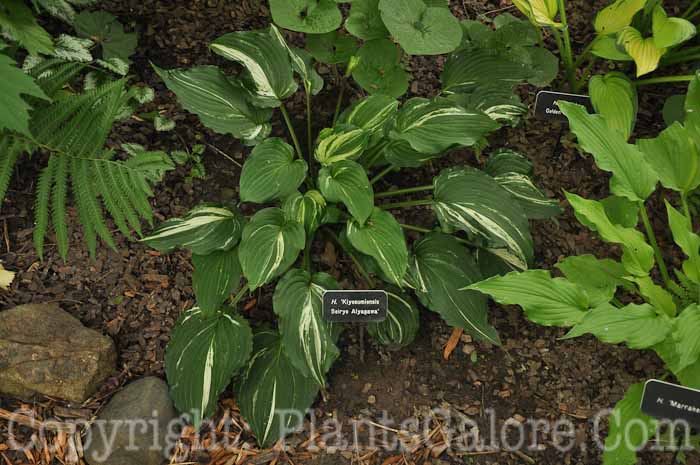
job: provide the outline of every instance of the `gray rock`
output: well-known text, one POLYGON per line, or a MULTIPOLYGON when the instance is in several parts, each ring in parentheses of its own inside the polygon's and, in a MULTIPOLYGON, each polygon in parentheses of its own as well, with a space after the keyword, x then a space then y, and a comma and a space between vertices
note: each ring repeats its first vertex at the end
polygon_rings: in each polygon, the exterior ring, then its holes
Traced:
POLYGON ((0 392, 26 399, 37 393, 74 402, 82 402, 95 392, 97 388, 115 369, 117 356, 114 343, 110 338, 84 326, 75 318, 56 305, 47 303, 22 305, 0 312, 0 392))
POLYGON ((89 465, 159 465, 167 459, 166 453, 173 442, 177 439, 177 435, 171 432, 173 428, 171 422, 177 418, 177 414, 169 397, 167 384, 157 377, 146 377, 131 383, 115 395, 100 413, 90 429, 84 441, 84 455, 89 465))

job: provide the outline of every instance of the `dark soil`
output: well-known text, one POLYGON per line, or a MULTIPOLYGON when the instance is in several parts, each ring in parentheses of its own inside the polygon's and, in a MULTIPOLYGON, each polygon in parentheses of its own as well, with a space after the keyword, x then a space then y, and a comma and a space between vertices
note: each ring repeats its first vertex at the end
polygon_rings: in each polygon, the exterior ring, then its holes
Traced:
MULTIPOLYGON (((330 374, 326 399, 317 401, 317 418, 335 418, 344 424, 343 437, 352 441, 351 419, 391 417, 393 430, 409 417, 425 418, 434 407, 470 417, 485 429, 492 408, 498 427, 508 420, 543 419, 553 423, 562 418, 573 422, 574 432, 563 440, 576 444, 567 454, 554 449, 554 435, 540 430, 535 447, 524 446, 519 454, 495 451, 464 456, 433 448, 424 458, 404 463, 474 463, 487 464, 534 463, 551 465, 600 463, 600 452, 595 443, 593 418, 597 411, 612 407, 629 385, 664 373, 656 355, 598 342, 592 336, 562 341, 563 330, 546 328, 526 322, 519 309, 492 305, 491 321, 502 337, 503 348, 473 342, 465 336, 447 362, 441 355, 452 330, 430 311, 423 312, 419 336, 410 348, 396 353, 375 345, 367 337, 362 345, 360 327, 349 328, 341 339, 342 355, 330 374)), ((190 279, 192 268, 187 252, 162 255, 143 245, 119 238, 119 253, 100 247, 96 261, 89 261, 74 210, 70 212, 72 244, 68 261, 64 263, 50 242, 44 262, 40 261, 31 243, 34 183, 37 178, 38 159, 27 159, 18 167, 0 216, 3 235, 1 260, 6 268, 19 272, 10 292, 0 292, 0 303, 4 308, 27 302, 56 301, 88 326, 113 336, 119 350, 119 370, 88 406, 97 409, 114 389, 134 378, 149 374, 164 376, 164 351, 174 322, 194 301, 190 279)), ((111 143, 136 142, 154 150, 182 150, 200 142, 206 144, 206 178, 185 183, 188 168, 180 167, 157 188, 153 204, 158 220, 181 215, 202 201, 232 201, 237 195, 239 169, 219 152, 242 162, 249 151, 231 138, 213 134, 179 106, 150 67, 149 61, 166 68, 210 64, 232 66, 208 52, 208 44, 222 33, 265 26, 270 21, 266 2, 214 0, 105 0, 100 6, 139 32, 139 46, 132 68, 136 80, 156 88, 156 100, 144 111, 163 110, 178 122, 174 132, 156 133, 151 124, 130 120, 116 128, 111 143)), ((577 151, 564 125, 527 118, 518 128, 502 130, 491 138, 491 148, 512 147, 526 154, 534 163, 536 180, 552 196, 563 200, 563 189, 596 199, 608 195, 608 177, 577 151)), ((618 256, 617 248, 603 243, 576 221, 569 208, 557 220, 533 223, 538 267, 550 268, 565 256, 590 253, 600 256, 618 256)), ((463 150, 424 168, 388 175, 377 189, 426 183, 446 165, 477 162, 472 152, 463 150)), ((314 266, 337 277, 345 287, 363 287, 347 261, 331 244, 318 241, 314 266)), ((637 135, 654 135, 660 128, 660 110, 666 95, 684 90, 668 86, 644 89, 637 135)), ((329 441, 318 457, 294 459, 294 463, 380 463, 400 452, 334 451, 329 441)), ((443 59, 415 58, 410 64, 414 79, 410 95, 434 96, 443 59)), ((578 50, 590 39, 593 13, 605 1, 570 1, 574 47, 578 50)), ((327 83, 314 108, 316 131, 330 122, 337 89, 329 69, 321 68, 327 83)), ((492 0, 451 1, 453 12, 463 17, 492 16, 511 2, 492 0)), ((252 320, 270 320, 271 291, 268 287, 243 300, 242 305, 252 320)), ((661 202, 654 201, 650 212, 664 248, 671 246, 661 202)), ((398 213, 408 222, 431 227, 434 220, 428 208, 398 213)), ((644 453, 643 463, 671 463, 671 453, 644 453)), ((303 128, 303 102, 299 93, 291 103, 299 128, 303 128)), ((38 398, 35 404, 47 409, 64 404, 38 398)), ((11 410, 18 401, 2 398, 2 407, 11 410)), ((210 463, 206 452, 190 457, 202 463, 210 463)), ((532 104, 534 89, 523 88, 523 96, 532 104)), ((273 131, 282 135, 283 129, 278 121, 273 131)), ((688 456, 688 463, 700 463, 697 457, 688 456)), ((433 417, 432 427, 442 422, 439 416, 433 417)))

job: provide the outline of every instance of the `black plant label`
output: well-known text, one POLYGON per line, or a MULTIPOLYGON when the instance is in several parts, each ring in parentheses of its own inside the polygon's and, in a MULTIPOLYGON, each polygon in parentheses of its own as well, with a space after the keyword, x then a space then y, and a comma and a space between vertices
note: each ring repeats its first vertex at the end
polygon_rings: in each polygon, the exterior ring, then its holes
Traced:
POLYGON ((593 113, 594 111, 590 97, 585 95, 572 94, 548 91, 541 91, 537 94, 535 106, 535 117, 541 120, 549 120, 568 121, 561 111, 557 103, 559 101, 565 101, 575 103, 586 107, 589 113, 593 113))
POLYGON ((356 323, 379 322, 385 320, 387 316, 388 302, 388 296, 386 292, 382 290, 327 290, 323 295, 323 313, 324 319, 331 322, 344 323, 356 323))
POLYGON ((684 421, 693 426, 700 426, 700 390, 693 389, 670 383, 658 380, 650 380, 645 383, 641 406, 642 412, 652 417, 674 421, 679 420, 684 421))

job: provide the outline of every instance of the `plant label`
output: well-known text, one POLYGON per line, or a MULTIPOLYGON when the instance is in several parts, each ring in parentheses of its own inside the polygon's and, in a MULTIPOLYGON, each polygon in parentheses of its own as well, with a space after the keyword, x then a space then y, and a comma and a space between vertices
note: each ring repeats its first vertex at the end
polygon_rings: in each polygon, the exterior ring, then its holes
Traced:
POLYGON ((326 290, 323 295, 323 313, 324 319, 331 322, 346 323, 356 323, 379 322, 387 318, 388 302, 388 296, 386 292, 382 290, 326 290))
POLYGON ((662 381, 653 379, 646 381, 642 398, 641 408, 642 412, 650 416, 661 419, 685 421, 693 426, 700 426, 700 390, 693 389, 662 381))
POLYGON ((559 108, 557 102, 561 100, 578 104, 586 107, 591 114, 594 111, 590 97, 585 95, 581 95, 547 91, 541 91, 537 94, 535 106, 535 117, 541 120, 549 120, 568 121, 559 108))

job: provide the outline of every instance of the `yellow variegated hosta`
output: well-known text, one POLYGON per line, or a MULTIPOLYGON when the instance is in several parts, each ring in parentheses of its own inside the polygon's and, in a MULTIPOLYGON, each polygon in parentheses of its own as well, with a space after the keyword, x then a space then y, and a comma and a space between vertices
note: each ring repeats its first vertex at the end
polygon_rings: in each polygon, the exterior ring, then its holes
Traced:
POLYGON ((660 59, 667 50, 664 48, 659 48, 655 45, 653 37, 644 38, 638 30, 630 26, 619 32, 618 39, 619 43, 634 60, 637 68, 636 75, 638 77, 651 72, 657 69, 660 59))
POLYGON ((631 24, 633 18, 639 11, 643 9, 646 4, 647 0, 617 0, 606 7, 597 14, 594 24, 597 33, 600 35, 614 34, 619 32, 631 24))
POLYGON ((561 27, 561 23, 555 21, 558 11, 558 5, 557 0, 512 0, 516 7, 536 25, 541 26, 561 27))

